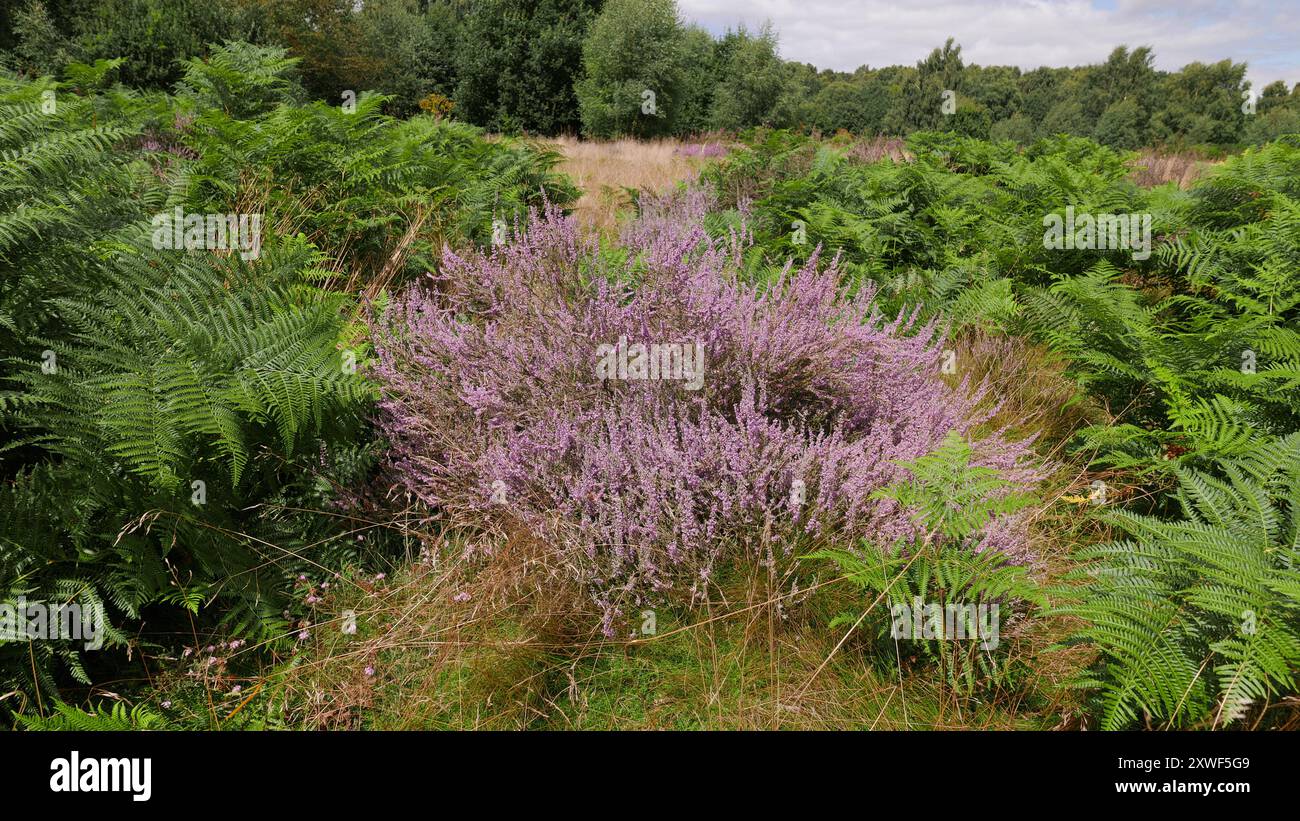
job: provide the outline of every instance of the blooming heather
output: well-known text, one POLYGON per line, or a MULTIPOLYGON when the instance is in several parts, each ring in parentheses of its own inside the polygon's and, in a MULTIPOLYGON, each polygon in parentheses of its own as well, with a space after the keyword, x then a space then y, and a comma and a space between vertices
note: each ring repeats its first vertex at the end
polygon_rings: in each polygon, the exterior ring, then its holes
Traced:
POLYGON ((676 155, 709 158, 724 156, 727 152, 727 147, 720 143, 708 141, 700 143, 686 143, 680 146, 675 151, 676 155))
MULTIPOLYGON (((620 232, 620 243, 628 249, 643 249, 658 245, 661 239, 671 245, 682 239, 687 226, 699 226, 710 212, 716 210, 718 203, 715 190, 709 184, 697 184, 656 193, 651 191, 643 192, 639 199, 639 217, 624 224, 620 232)), ((739 210, 744 216, 748 215, 748 203, 742 203, 739 210)))
MULTIPOLYGON (((907 474, 893 462, 923 456, 954 429, 966 435, 988 418, 979 387, 951 388, 939 378, 942 338, 933 324, 921 326, 911 314, 888 319, 874 312, 872 286, 844 293, 834 263, 822 267, 816 257, 761 288, 741 283, 734 274, 742 240, 716 244, 690 222, 647 213, 645 224, 623 233, 630 261, 615 265, 577 234, 573 221, 552 210, 534 216, 516 241, 487 253, 447 254, 430 287, 415 288, 396 298, 376 328, 382 426, 391 443, 393 479, 457 526, 499 531, 521 523, 548 545, 604 608, 607 633, 629 608, 666 598, 697 599, 726 562, 771 561, 808 546, 868 538, 880 544, 916 533, 909 513, 871 493, 907 474), (706 370, 698 390, 674 380, 599 378, 597 351, 622 339, 635 343, 698 343, 706 370)), ((995 433, 975 441, 977 460, 1019 483, 1037 479, 1026 446, 995 433)), ((1022 527, 999 521, 990 531, 990 541, 1017 558, 1027 558, 1022 527)))

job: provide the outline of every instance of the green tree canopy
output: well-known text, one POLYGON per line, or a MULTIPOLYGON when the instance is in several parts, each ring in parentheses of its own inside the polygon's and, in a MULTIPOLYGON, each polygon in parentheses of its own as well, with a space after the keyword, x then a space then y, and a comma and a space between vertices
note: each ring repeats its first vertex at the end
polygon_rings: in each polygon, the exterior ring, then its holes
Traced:
POLYGON ((582 48, 584 74, 576 87, 584 132, 592 136, 607 137, 626 135, 646 137, 672 133, 683 84, 683 29, 674 0, 610 0, 592 25, 582 48))

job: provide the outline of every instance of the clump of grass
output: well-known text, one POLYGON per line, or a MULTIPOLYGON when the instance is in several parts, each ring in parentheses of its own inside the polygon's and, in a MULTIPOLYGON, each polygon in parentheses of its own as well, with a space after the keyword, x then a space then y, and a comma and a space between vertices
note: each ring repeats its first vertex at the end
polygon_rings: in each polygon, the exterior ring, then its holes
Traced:
POLYGON ((951 385, 965 380, 986 386, 986 402, 999 408, 987 424, 995 429, 1010 426, 1024 436, 1034 436, 1044 453, 1054 459, 1061 459, 1063 447, 1080 428, 1109 420, 1105 411, 1082 395, 1075 382, 1066 375, 1067 362, 1043 346, 1021 337, 1002 334, 976 326, 967 326, 952 342, 955 372, 946 376, 951 385))
MULTIPOLYGON (((602 635, 600 614, 548 562, 541 545, 514 534, 485 560, 443 541, 435 561, 426 557, 366 595, 351 591, 331 600, 301 658, 278 674, 275 685, 289 725, 306 728, 461 729, 1045 729, 1059 723, 1062 709, 1050 685, 1070 672, 1063 666, 1057 676, 1041 665, 1018 686, 998 691, 993 698, 970 699, 948 688, 925 669, 866 652, 869 642, 854 639, 840 645, 843 632, 825 627, 852 600, 853 592, 832 575, 797 597, 780 592, 780 568, 731 567, 711 598, 697 607, 670 607, 654 611, 654 631, 608 639, 602 635), (342 623, 347 609, 356 613, 357 631, 353 636, 325 626, 342 623)), ((1051 639, 1029 629, 1009 637, 1021 657, 1035 658, 1051 639)))
POLYGON ((846 157, 851 160, 862 163, 872 163, 887 159, 898 163, 905 162, 911 162, 915 156, 907 150, 904 138, 881 135, 877 135, 873 137, 855 140, 846 153, 846 157))
POLYGON ((1215 164, 1194 153, 1188 152, 1164 152, 1153 150, 1148 150, 1141 153, 1131 164, 1133 169, 1128 178, 1143 188, 1151 188, 1171 182, 1175 183, 1181 189, 1187 189, 1204 174, 1207 169, 1215 164))
POLYGON ((559 167, 583 192, 573 209, 580 225, 588 233, 612 238, 617 232, 620 214, 629 211, 629 190, 661 193, 682 181, 694 181, 700 168, 717 149, 706 152, 676 139, 648 140, 581 141, 571 137, 563 137, 554 141, 564 158, 559 167))
POLYGON ((316 728, 522 728, 528 726, 545 702, 539 701, 548 691, 548 669, 571 647, 581 647, 589 638, 589 626, 600 622, 589 599, 568 582, 560 567, 553 567, 541 545, 522 532, 503 537, 488 556, 467 553, 460 541, 431 541, 421 558, 403 571, 368 588, 345 588, 324 602, 304 658, 281 673, 290 722, 316 728), (354 621, 354 634, 341 629, 354 621))

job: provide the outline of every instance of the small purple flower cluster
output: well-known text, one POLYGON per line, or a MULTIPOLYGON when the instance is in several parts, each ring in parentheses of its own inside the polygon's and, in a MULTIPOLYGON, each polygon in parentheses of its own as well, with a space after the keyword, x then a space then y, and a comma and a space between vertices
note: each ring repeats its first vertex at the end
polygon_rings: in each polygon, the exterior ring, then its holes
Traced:
MULTIPOLYGON (((194 658, 186 672, 186 676, 204 683, 207 687, 216 691, 227 691, 232 695, 238 695, 242 687, 234 683, 236 679, 229 669, 230 660, 248 643, 241 639, 234 639, 227 642, 191 647, 187 646, 182 649, 182 659, 194 658)), ((170 707, 170 702, 164 701, 163 708, 170 707)))
MULTIPOLYGON (((773 559, 827 543, 852 544, 865 537, 882 544, 917 533, 910 513, 872 493, 907 474, 895 463, 931 452, 952 429, 968 437, 991 415, 979 386, 949 387, 940 377, 944 341, 937 327, 910 316, 880 317, 871 284, 846 294, 835 265, 812 260, 763 287, 746 284, 735 274, 745 241, 712 242, 693 220, 700 204, 688 198, 673 203, 688 219, 671 219, 652 207, 624 236, 628 263, 611 263, 556 210, 534 215, 515 241, 486 253, 446 254, 431 287, 416 287, 396 298, 375 327, 381 427, 391 444, 393 481, 432 507, 452 526, 498 530, 506 523, 522 523, 551 547, 601 604, 610 636, 619 613, 669 595, 695 601, 726 562, 773 559), (706 372, 696 391, 674 380, 599 379, 596 350, 623 338, 642 343, 698 343, 706 372)), ((973 441, 977 461, 1026 486, 1040 478, 1025 442, 1014 442, 998 431, 973 441)), ((1021 525, 998 521, 989 533, 991 543, 1020 559, 1029 558, 1021 525)))
MULTIPOLYGON (((646 191, 639 196, 639 218, 625 223, 620 231, 620 242, 623 247, 634 251, 657 246, 662 242, 674 247, 683 237, 684 226, 696 226, 701 224, 707 214, 717 209, 717 196, 713 188, 706 184, 695 184, 658 193, 646 191)), ((744 203, 740 209, 743 216, 748 214, 748 204, 744 203)), ((701 241, 708 239, 701 233, 691 233, 701 241)), ((733 238, 733 241, 751 241, 747 233, 744 238, 733 238)))
POLYGON ((724 156, 727 152, 727 147, 720 143, 708 141, 700 143, 686 143, 677 148, 675 153, 684 156, 710 158, 724 156))

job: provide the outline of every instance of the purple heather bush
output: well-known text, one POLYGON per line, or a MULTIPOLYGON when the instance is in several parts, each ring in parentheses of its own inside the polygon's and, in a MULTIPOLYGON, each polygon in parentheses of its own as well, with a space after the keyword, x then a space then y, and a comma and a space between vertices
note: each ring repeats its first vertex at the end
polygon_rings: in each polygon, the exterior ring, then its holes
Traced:
MULTIPOLYGON (((624 224, 620 231, 620 245, 633 251, 649 248, 658 244, 661 238, 669 245, 675 245, 688 227, 701 225, 706 215, 718 209, 718 201, 715 190, 706 182, 668 189, 658 193, 650 191, 642 193, 639 199, 639 216, 624 224)), ((737 208, 742 217, 749 217, 749 203, 742 201, 737 208)), ((732 237, 733 242, 752 242, 752 237, 747 233, 742 237, 732 237)))
MULTIPOLYGON (((488 252, 446 253, 439 273, 396 298, 375 325, 381 425, 391 444, 393 480, 437 511, 450 526, 491 534, 524 525, 602 605, 607 633, 633 608, 666 600, 697 601, 727 564, 772 561, 822 546, 890 542, 918 535, 910 512, 871 494, 908 474, 894 462, 930 453, 952 429, 974 440, 976 461, 1025 486, 1040 478, 1026 443, 1009 440, 1002 432, 973 435, 992 414, 979 386, 950 387, 939 377, 944 339, 935 324, 920 325, 913 314, 887 318, 874 311, 872 287, 844 293, 835 264, 813 259, 762 287, 745 284, 734 275, 743 240, 712 242, 693 220, 698 203, 688 197, 667 203, 683 217, 675 221, 654 206, 624 236, 630 259, 616 264, 579 236, 572 221, 553 209, 533 216, 514 242, 488 252)), ((1018 562, 1030 559, 1022 522, 997 521, 981 549, 997 547, 1018 562)))
POLYGON ((726 146, 719 142, 707 141, 705 142, 698 142, 686 143, 678 147, 674 152, 682 156, 710 158, 724 156, 727 152, 726 146))

